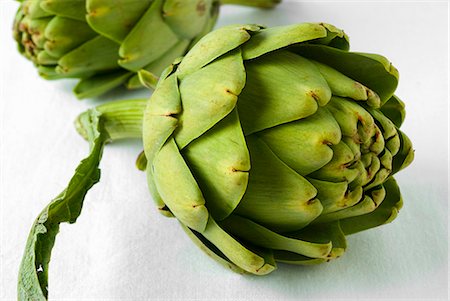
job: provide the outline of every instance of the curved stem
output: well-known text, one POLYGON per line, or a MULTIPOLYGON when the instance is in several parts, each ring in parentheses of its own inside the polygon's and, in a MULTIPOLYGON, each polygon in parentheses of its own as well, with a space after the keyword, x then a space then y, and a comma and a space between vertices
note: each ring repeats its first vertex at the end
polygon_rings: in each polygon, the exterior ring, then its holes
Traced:
POLYGON ((48 297, 48 271, 51 254, 59 228, 61 222, 75 223, 81 212, 85 196, 91 187, 100 180, 100 173, 99 164, 102 156, 104 145, 108 142, 118 139, 129 138, 140 138, 142 129, 142 118, 146 100, 133 100, 127 101, 112 102, 87 111, 79 116, 76 121, 77 130, 90 143, 90 154, 80 162, 66 189, 47 205, 39 215, 33 224, 29 235, 19 271, 18 284, 18 300, 35 301, 45 301, 48 297))

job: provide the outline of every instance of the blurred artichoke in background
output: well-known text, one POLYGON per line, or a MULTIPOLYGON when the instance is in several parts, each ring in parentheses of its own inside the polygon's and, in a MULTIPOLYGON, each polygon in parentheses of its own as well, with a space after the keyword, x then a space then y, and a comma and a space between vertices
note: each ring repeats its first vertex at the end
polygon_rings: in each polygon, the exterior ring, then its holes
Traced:
POLYGON ((199 41, 182 60, 177 62, 164 72, 144 114, 143 133, 147 175, 151 193, 162 213, 177 218, 192 239, 217 260, 235 269, 255 274, 266 274, 276 269, 276 261, 297 264, 319 263, 341 256, 346 248, 346 235, 378 226, 393 220, 402 205, 401 195, 392 175, 411 163, 413 156, 410 140, 398 129, 404 118, 404 104, 393 94, 397 86, 398 72, 383 56, 348 52, 348 39, 342 31, 328 24, 301 24, 267 29, 254 25, 225 27, 209 34, 199 41))
POLYGON ((14 37, 18 43, 20 52, 35 63, 41 76, 48 79, 79 78, 79 82, 75 89, 75 94, 80 98, 97 96, 123 84, 130 88, 138 88, 140 84, 135 72, 143 68, 157 75, 176 58, 183 55, 204 35, 212 29, 216 21, 221 3, 230 3, 264 7, 273 7, 280 0, 238 0, 231 1, 209 0, 39 0, 23 0, 17 13, 14 24, 14 37))

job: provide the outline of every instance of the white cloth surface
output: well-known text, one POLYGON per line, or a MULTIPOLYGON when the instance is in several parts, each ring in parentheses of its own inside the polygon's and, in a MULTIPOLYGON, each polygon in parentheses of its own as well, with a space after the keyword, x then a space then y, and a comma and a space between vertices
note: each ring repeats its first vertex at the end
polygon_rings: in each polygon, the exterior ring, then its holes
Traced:
MULTIPOLYGON (((394 223, 348 237, 348 252, 341 258, 330 263, 308 267, 280 265, 278 270, 265 277, 246 276, 235 274, 216 263, 195 246, 181 229, 176 221, 159 215, 149 195, 144 174, 135 168, 134 162, 143 145, 138 141, 124 141, 106 147, 101 165, 103 178, 87 195, 83 211, 77 223, 62 225, 53 251, 49 274, 50 300, 286 300, 410 298, 427 299, 447 299, 448 287, 448 15, 448 2, 326 1, 285 1, 276 10, 268 11, 231 6, 223 8, 218 25, 238 23, 258 23, 270 26, 310 21, 330 23, 344 30, 350 36, 351 50, 378 53, 387 56, 400 71, 400 83, 396 94, 406 102, 407 116, 403 129, 414 143, 416 158, 412 165, 397 176, 404 200, 404 206, 394 223)), ((65 187, 79 161, 87 154, 88 146, 75 131, 73 121, 79 113, 106 100, 149 96, 149 91, 111 93, 95 100, 77 101, 71 92, 74 80, 46 81, 40 78, 31 63, 19 55, 11 35, 11 26, 18 3, 7 0, 0 0, 0 87, 1 129, 0 134, 1 266, 0 299, 15 300, 18 268, 30 226, 43 207, 65 187)))

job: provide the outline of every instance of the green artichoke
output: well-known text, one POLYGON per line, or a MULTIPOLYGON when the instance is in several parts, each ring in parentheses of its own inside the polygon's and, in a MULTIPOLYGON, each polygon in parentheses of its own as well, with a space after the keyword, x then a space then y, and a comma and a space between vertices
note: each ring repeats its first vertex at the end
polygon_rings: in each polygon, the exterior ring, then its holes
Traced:
POLYGON ((209 34, 199 41, 183 59, 174 63, 162 76, 144 114, 143 135, 148 183, 153 197, 164 214, 176 217, 193 240, 217 260, 235 269, 255 274, 268 274, 276 268, 276 262, 299 264, 319 263, 341 256, 346 248, 345 236, 389 222, 394 219, 402 205, 399 189, 392 175, 409 164, 413 158, 412 146, 408 138, 398 129, 404 117, 404 104, 393 94, 397 85, 398 71, 381 55, 348 52, 348 39, 344 32, 328 24, 302 24, 266 29, 256 25, 226 27, 209 34))
MULTIPOLYGON (((216 260, 236 271, 263 275, 275 270, 277 262, 296 264, 311 264, 324 262, 341 256, 346 248, 346 235, 369 229, 392 221, 402 206, 401 194, 393 175, 410 164, 414 155, 411 142, 399 129, 405 117, 404 103, 394 95, 398 80, 398 71, 381 55, 349 52, 348 36, 331 24, 305 24, 266 29, 257 25, 236 25, 222 28, 203 37, 187 54, 164 71, 150 100, 134 100, 111 102, 81 114, 76 123, 77 129, 90 143, 90 154, 79 165, 67 188, 50 203, 36 219, 30 232, 19 272, 18 296, 20 300, 47 300, 47 277, 52 248, 61 222, 74 223, 80 215, 86 193, 100 179, 99 164, 105 143, 124 138, 143 138, 144 150, 137 160, 138 167, 146 170, 150 190, 162 215, 176 217, 193 241, 216 260)), ((153 74, 141 70, 138 75, 144 85, 153 85, 153 74)))
POLYGON ((41 76, 48 79, 71 78, 80 78, 79 84, 75 88, 75 94, 80 98, 97 96, 123 84, 130 88, 141 87, 135 71, 144 69, 158 75, 176 58, 185 54, 200 38, 211 30, 215 23, 221 3, 232 3, 265 7, 273 7, 280 0, 243 0, 231 1, 209 0, 39 0, 23 0, 17 13, 14 24, 14 36, 19 46, 19 51, 35 63, 41 76))

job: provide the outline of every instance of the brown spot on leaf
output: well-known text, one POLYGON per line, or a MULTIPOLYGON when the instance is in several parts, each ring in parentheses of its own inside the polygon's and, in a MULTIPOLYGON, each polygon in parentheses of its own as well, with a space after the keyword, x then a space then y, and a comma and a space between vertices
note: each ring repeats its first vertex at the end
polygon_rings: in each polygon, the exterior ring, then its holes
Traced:
POLYGON ((236 94, 229 89, 228 88, 224 91, 228 94, 230 94, 234 96, 238 96, 236 94))
POLYGON ((206 5, 204 0, 200 0, 197 5, 196 8, 197 12, 199 16, 203 16, 205 14, 206 10, 206 5))
POLYGON ((316 201, 316 199, 312 199, 308 200, 306 204, 309 205, 311 205, 315 203, 316 201))
POLYGON ((161 116, 165 117, 169 117, 176 118, 177 117, 177 113, 175 112, 168 112, 161 115, 161 116))
POLYGON ((313 91, 309 91, 308 94, 318 102, 320 99, 318 95, 313 91))
POLYGON ((25 23, 20 23, 19 26, 19 30, 23 32, 26 32, 28 27, 25 23))

